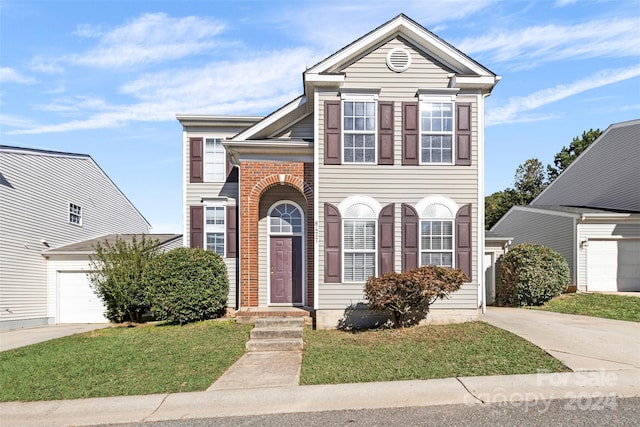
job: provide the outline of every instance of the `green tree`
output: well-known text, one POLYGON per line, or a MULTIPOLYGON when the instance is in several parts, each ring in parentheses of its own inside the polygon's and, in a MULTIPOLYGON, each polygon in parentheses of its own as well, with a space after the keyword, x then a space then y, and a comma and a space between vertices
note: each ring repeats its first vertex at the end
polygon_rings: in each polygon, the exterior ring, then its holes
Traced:
POLYGON ((490 229, 503 215, 507 213, 510 208, 520 203, 520 198, 517 192, 513 188, 508 188, 504 190, 494 193, 489 196, 485 197, 485 225, 486 229, 490 229))
POLYGON ((547 166, 547 171, 549 182, 551 182, 557 178, 572 162, 602 134, 601 129, 591 130, 583 132, 581 137, 574 137, 568 148, 564 146, 554 157, 554 166, 550 165, 547 166))
POLYGON ((525 205, 529 203, 546 187, 547 183, 545 171, 543 164, 537 158, 533 158, 527 160, 517 168, 514 181, 514 188, 520 199, 518 204, 525 205))
POLYGON ((106 242, 94 244, 94 254, 91 258, 91 271, 88 275, 94 292, 101 298, 106 307, 106 317, 113 322, 120 323, 128 320, 140 323, 142 314, 150 308, 145 295, 145 288, 142 278, 143 273, 149 263, 157 254, 158 240, 148 239, 143 233, 139 241, 134 235, 129 243, 117 236, 115 243, 106 242))

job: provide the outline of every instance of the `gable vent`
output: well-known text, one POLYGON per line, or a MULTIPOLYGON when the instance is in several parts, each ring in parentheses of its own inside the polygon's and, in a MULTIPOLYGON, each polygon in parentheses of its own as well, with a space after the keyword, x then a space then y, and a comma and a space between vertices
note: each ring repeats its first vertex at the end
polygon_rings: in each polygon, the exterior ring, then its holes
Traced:
POLYGON ((411 64, 411 57, 409 51, 403 48, 395 48, 390 51, 387 55, 386 60, 387 65, 392 71, 397 72, 402 72, 408 69, 411 64))

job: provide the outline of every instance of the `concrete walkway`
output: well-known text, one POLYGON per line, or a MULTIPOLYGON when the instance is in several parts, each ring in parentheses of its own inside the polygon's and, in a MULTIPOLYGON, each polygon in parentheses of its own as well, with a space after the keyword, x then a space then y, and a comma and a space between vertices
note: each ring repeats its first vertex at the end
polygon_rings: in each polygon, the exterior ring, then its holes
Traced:
POLYGON ((273 351, 269 352, 247 352, 219 378, 207 391, 273 387, 297 386, 299 384, 302 355, 302 351, 273 351))
POLYGON ((501 328, 507 330, 537 345, 562 362, 574 371, 586 371, 602 369, 612 370, 640 368, 640 323, 613 320, 584 316, 514 308, 490 307, 485 315, 479 319, 501 328))
POLYGON ((51 325, 0 331, 0 351, 4 351, 29 345, 51 340, 57 338, 109 327, 112 325, 108 323, 101 323, 97 324, 65 324, 51 325))

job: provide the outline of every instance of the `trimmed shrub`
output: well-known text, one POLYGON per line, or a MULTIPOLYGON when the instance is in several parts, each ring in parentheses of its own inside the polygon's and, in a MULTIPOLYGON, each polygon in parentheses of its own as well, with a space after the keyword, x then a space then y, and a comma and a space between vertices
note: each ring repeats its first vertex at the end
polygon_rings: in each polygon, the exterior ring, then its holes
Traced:
POLYGON ((370 309, 384 311, 391 315, 394 327, 402 327, 414 325, 426 317, 430 306, 438 299, 443 299, 453 292, 457 291, 463 283, 469 280, 461 270, 434 266, 425 266, 402 273, 389 272, 379 277, 371 277, 367 280, 364 290, 364 294, 368 301, 370 309))
POLYGON ((570 273, 567 261, 557 252, 545 246, 526 243, 513 246, 502 258, 496 297, 496 301, 499 305, 518 306, 530 306, 541 305, 565 291, 570 281, 570 273))
POLYGON ((193 248, 178 248, 159 255, 150 262, 145 272, 146 291, 151 307, 152 314, 159 320, 165 320, 175 324, 182 324, 219 317, 224 314, 228 297, 229 287, 226 265, 218 254, 206 250, 193 248))
POLYGON ((146 238, 144 233, 139 240, 134 236, 129 244, 117 236, 115 243, 99 242, 93 246, 94 253, 91 257, 91 271, 88 275, 93 291, 104 302, 106 309, 105 316, 111 321, 118 323, 128 320, 132 322, 140 322, 143 314, 149 309, 149 304, 145 294, 143 275, 147 265, 157 254, 158 240, 146 238))

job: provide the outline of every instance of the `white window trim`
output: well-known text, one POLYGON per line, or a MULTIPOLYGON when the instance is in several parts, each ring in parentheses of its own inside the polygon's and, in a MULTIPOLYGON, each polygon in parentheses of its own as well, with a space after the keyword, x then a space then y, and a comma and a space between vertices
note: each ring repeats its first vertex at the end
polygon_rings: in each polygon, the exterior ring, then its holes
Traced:
POLYGON ((419 165, 454 165, 456 156, 455 149, 456 109, 456 99, 455 95, 439 95, 419 94, 419 156, 419 165), (432 103, 452 103, 452 128, 451 132, 423 132, 422 125, 422 115, 423 105, 432 103), (451 162, 424 162, 422 154, 422 135, 451 135, 452 142, 451 155, 451 162))
POLYGON ((73 225, 76 226, 82 227, 83 225, 83 210, 82 206, 71 202, 69 202, 68 205, 67 215, 67 219, 68 223, 73 225), (71 221, 71 215, 75 215, 79 217, 79 222, 75 222, 71 221), (73 213, 72 210, 72 206, 79 208, 79 213, 77 214, 73 213))
MULTIPOLYGON (((302 243, 301 245, 302 249, 301 253, 302 261, 302 278, 301 282, 302 292, 302 301, 301 306, 305 306, 306 302, 307 296, 305 291, 307 287, 307 272, 306 249, 306 221, 305 214, 301 206, 297 203, 291 200, 278 200, 268 209, 267 218, 267 259, 266 263, 267 273, 267 306, 292 306, 291 304, 282 304, 272 303, 270 294, 271 288, 271 277, 270 273, 271 263, 271 246, 271 236, 300 236, 302 243), (270 224, 271 214, 275 208, 283 204, 290 204, 296 207, 301 212, 302 226, 302 231, 299 233, 290 232, 292 233, 272 233, 271 231, 270 224)), ((292 304, 295 306, 299 306, 299 304, 292 304)))
POLYGON ((352 93, 348 91, 341 91, 341 143, 341 164, 356 165, 374 165, 378 163, 378 122, 379 118, 378 105, 378 94, 379 90, 375 90, 375 93, 352 93), (371 162, 346 162, 344 159, 344 139, 346 132, 344 128, 344 122, 345 102, 373 102, 374 104, 375 123, 373 132, 369 131, 350 131, 349 134, 362 134, 364 135, 373 133, 374 137, 374 160, 371 162))
POLYGON ((202 152, 203 164, 203 182, 207 183, 208 182, 221 183, 225 182, 227 174, 226 173, 227 153, 226 149, 222 144, 225 140, 225 138, 220 136, 209 135, 207 136, 203 136, 203 142, 202 146, 203 154, 202 152), (207 179, 207 172, 209 168, 207 166, 207 140, 214 139, 220 140, 222 146, 223 152, 222 175, 222 179, 218 179, 210 180, 207 179))
POLYGON ((347 280, 345 277, 345 254, 350 253, 374 253, 374 276, 378 275, 379 264, 378 259, 378 241, 379 237, 378 232, 378 218, 382 207, 379 202, 369 196, 359 195, 354 195, 343 200, 338 206, 341 216, 341 265, 342 269, 341 274, 342 283, 364 283, 366 279, 364 281, 356 280, 347 280), (374 222, 374 240, 375 238, 374 250, 345 250, 345 221, 370 221, 374 222), (358 204, 363 204, 370 208, 373 213, 373 216, 351 216, 347 215, 350 208, 358 204))
POLYGON ((208 232, 215 233, 223 233, 223 252, 220 257, 226 258, 227 240, 227 205, 226 201, 215 201, 211 200, 207 201, 203 200, 204 204, 203 227, 203 248, 208 251, 207 236, 208 232), (215 225, 211 226, 212 230, 208 229, 209 225, 206 223, 207 217, 207 208, 219 208, 220 206, 223 210, 223 220, 224 222, 221 230, 215 229, 217 227, 215 225))
POLYGON ((456 252, 456 217, 459 207, 456 202, 445 196, 436 195, 426 197, 421 200, 415 205, 416 211, 419 216, 418 238, 419 240, 419 260, 418 264, 422 267, 422 252, 447 252, 450 250, 429 250, 423 249, 422 240, 422 221, 450 221, 452 224, 452 246, 451 250, 452 256, 452 268, 456 268, 455 250, 456 252), (427 216, 427 210, 434 205, 441 205, 450 213, 447 215, 442 214, 434 216, 427 216))

